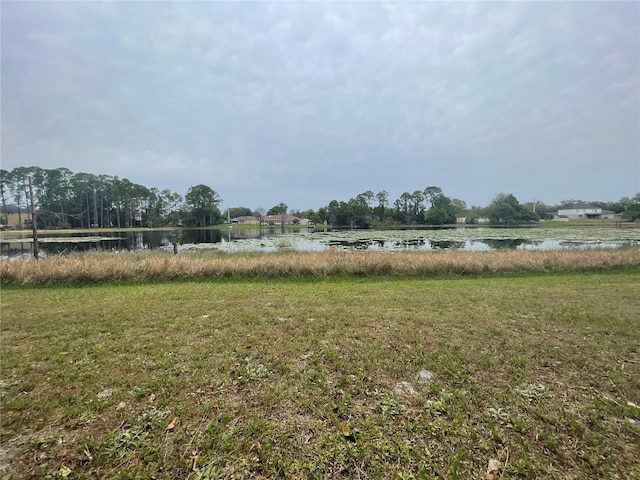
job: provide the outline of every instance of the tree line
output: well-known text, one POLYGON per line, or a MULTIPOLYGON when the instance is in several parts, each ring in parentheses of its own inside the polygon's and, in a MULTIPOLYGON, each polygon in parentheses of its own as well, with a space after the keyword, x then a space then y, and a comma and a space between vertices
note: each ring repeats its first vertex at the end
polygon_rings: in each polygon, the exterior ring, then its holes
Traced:
POLYGON ((39 228, 107 228, 156 227, 177 225, 194 226, 208 226, 220 223, 221 213, 218 207, 223 199, 211 187, 201 184, 189 188, 184 197, 168 189, 161 190, 144 186, 116 176, 75 173, 66 168, 46 169, 35 167, 17 167, 10 171, 0 169, 0 199, 6 217, 1 220, 6 223, 7 204, 16 205, 20 224, 29 220, 28 213, 22 214, 30 209, 29 192, 29 177, 31 181, 39 228))
MULTIPOLYGON (((640 219, 640 192, 633 197, 623 197, 618 201, 610 202, 567 199, 556 205, 548 205, 540 201, 536 201, 520 203, 514 195, 509 193, 498 193, 487 206, 468 206, 464 200, 447 197, 439 186, 430 186, 422 190, 403 193, 391 203, 388 193, 384 190, 377 193, 366 191, 346 201, 332 200, 328 205, 317 210, 292 210, 291 214, 301 217, 308 218, 316 223, 325 223, 337 226, 345 226, 367 228, 373 226, 414 225, 443 225, 457 223, 461 221, 467 224, 476 224, 483 221, 498 225, 513 225, 553 219, 558 210, 576 204, 585 204, 622 214, 623 219, 633 221, 640 219)), ((269 210, 268 215, 287 213, 287 205, 282 203, 269 210)))
POLYGON ((640 218, 640 193, 631 198, 625 196, 616 202, 584 202, 570 198, 557 205, 547 205, 540 201, 521 203, 510 193, 499 193, 486 207, 474 206, 468 207, 464 201, 446 196, 440 187, 430 186, 412 193, 405 192, 392 202, 387 191, 365 191, 348 200, 333 200, 317 210, 294 210, 289 213, 287 204, 281 203, 268 210, 262 208, 234 207, 221 212, 219 208, 222 200, 219 194, 209 186, 201 184, 190 187, 183 196, 168 189, 150 188, 116 176, 75 173, 66 168, 46 169, 38 167, 17 167, 10 171, 0 169, 0 198, 5 216, 0 221, 6 223, 7 203, 17 206, 20 224, 29 220, 28 213, 23 220, 21 215, 30 207, 28 185, 31 178, 38 228, 118 228, 171 226, 204 227, 222 223, 225 219, 243 216, 256 216, 290 214, 330 225, 366 228, 378 225, 400 225, 420 224, 439 225, 454 224, 460 219, 472 224, 484 219, 493 224, 519 224, 551 218, 559 208, 576 203, 584 203, 623 214, 626 219, 635 220, 640 218))
POLYGON ((377 223, 388 224, 426 224, 439 225, 456 223, 456 219, 459 213, 467 207, 464 201, 447 197, 439 186, 429 186, 422 190, 417 190, 412 193, 405 192, 392 202, 387 191, 383 190, 379 192, 367 191, 357 195, 347 201, 332 200, 328 205, 319 209, 314 213, 317 220, 334 225, 367 228, 377 223))

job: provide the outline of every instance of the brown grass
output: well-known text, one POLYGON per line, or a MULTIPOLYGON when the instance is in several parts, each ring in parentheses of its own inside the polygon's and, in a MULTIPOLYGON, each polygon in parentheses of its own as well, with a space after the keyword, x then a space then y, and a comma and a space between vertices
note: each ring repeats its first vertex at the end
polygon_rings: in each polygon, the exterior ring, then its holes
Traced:
POLYGON ((0 282, 5 285, 39 285, 59 283, 103 282, 129 280, 178 279, 205 277, 231 278, 236 277, 294 278, 343 275, 352 276, 449 276, 518 273, 579 272, 640 267, 640 248, 611 250, 531 251, 522 250, 489 252, 468 252, 452 251, 421 253, 417 252, 331 251, 298 253, 236 254, 204 253, 173 256, 165 252, 97 253, 76 254, 52 257, 36 261, 0 261, 0 282))

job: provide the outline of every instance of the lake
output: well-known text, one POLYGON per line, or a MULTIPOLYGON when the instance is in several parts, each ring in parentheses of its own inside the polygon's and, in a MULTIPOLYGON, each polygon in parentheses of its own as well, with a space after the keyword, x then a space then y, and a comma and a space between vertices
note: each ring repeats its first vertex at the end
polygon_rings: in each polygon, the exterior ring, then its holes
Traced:
MULTIPOLYGON (((459 227, 412 230, 384 230, 328 231, 303 228, 289 228, 273 227, 251 228, 225 227, 221 229, 182 229, 179 250, 186 251, 213 249, 228 252, 268 252, 281 250, 314 251, 331 248, 335 249, 393 251, 403 250, 432 251, 451 249, 471 251, 484 251, 506 249, 551 250, 602 248, 618 248, 624 246, 640 246, 640 228, 589 227, 585 228, 503 228, 481 227, 471 228, 459 227)), ((58 234, 49 232, 39 235, 40 250, 45 255, 71 251, 110 250, 171 249, 170 230, 128 230, 126 231, 89 234, 84 233, 58 234)), ((3 232, 0 242, 3 256, 13 256, 31 252, 30 232, 3 232)))

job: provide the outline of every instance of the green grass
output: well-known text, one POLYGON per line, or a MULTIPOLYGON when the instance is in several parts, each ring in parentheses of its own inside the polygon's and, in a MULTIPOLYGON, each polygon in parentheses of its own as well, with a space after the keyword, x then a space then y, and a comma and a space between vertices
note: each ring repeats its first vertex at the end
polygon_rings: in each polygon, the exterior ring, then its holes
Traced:
POLYGON ((626 228, 630 228, 632 227, 637 228, 640 226, 640 222, 634 222, 626 220, 602 219, 583 219, 582 220, 554 221, 555 220, 537 222, 533 225, 537 227, 546 228, 557 228, 561 229, 566 228, 582 227, 601 228, 608 228, 622 226, 626 228))
POLYGON ((1 421, 0 474, 3 478, 137 478, 188 479, 237 478, 484 478, 490 458, 501 462, 497 478, 640 478, 640 321, 639 269, 625 271, 466 279, 382 278, 344 278, 288 280, 230 280, 80 287, 3 288, 1 299, 1 421), (428 382, 415 378, 421 369, 434 373, 428 382))

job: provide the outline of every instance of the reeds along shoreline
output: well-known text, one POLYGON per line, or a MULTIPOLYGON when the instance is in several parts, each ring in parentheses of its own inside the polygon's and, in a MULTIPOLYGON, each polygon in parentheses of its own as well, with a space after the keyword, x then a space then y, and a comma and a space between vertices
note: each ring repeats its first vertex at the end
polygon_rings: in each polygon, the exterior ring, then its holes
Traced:
POLYGON ((640 267, 640 248, 628 248, 612 250, 530 251, 523 250, 479 252, 444 251, 440 252, 400 252, 392 253, 369 251, 341 251, 269 253, 263 254, 185 254, 174 256, 164 252, 90 253, 51 257, 35 261, 0 261, 0 282, 5 285, 39 285, 61 283, 87 283, 129 280, 164 279, 183 279, 205 277, 219 278, 248 277, 283 278, 326 277, 337 275, 366 276, 424 276, 428 277, 512 273, 577 272, 640 267))

